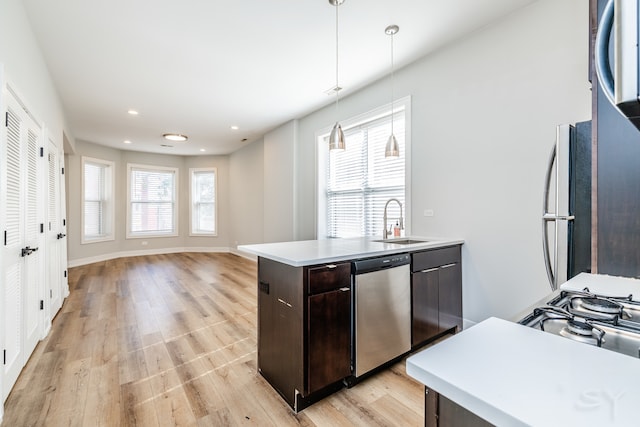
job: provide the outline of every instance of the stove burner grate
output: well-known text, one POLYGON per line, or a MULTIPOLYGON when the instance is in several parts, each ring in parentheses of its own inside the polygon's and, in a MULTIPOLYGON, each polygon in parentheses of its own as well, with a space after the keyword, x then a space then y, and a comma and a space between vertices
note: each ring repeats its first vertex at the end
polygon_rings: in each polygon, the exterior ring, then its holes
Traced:
POLYGON ((584 297, 580 299, 582 307, 588 310, 600 313, 611 314, 618 314, 622 312, 623 306, 620 304, 611 300, 594 297, 584 297))

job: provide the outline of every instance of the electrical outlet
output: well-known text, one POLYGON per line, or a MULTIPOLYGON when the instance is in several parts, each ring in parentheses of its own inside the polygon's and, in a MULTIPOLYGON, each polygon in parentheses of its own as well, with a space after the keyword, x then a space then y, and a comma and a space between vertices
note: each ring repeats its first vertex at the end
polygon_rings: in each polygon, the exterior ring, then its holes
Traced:
POLYGON ((148 245, 148 242, 147 241, 143 241, 140 243, 144 246, 148 245))
POLYGON ((425 211, 424 209, 424 216, 427 217, 433 217, 434 215, 434 210, 430 209, 426 209, 425 211))

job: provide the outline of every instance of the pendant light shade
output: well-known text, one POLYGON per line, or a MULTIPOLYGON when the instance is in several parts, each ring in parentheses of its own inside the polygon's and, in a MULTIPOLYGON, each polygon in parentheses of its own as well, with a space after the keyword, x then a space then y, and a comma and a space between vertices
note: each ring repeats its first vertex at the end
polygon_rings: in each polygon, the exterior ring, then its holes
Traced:
POLYGON ((390 25, 385 28, 385 34, 389 35, 391 39, 391 134, 388 139, 385 149, 385 158, 396 157, 400 157, 400 151, 398 142, 394 134, 394 128, 393 124, 394 120, 394 73, 393 50, 393 36, 399 31, 399 27, 396 25, 390 25))
MULTIPOLYGON (((336 47, 336 84, 334 89, 336 98, 335 104, 336 108, 336 117, 338 113, 339 90, 341 89, 338 83, 339 58, 338 27, 338 8, 345 0, 328 0, 331 5, 335 6, 336 16, 335 33, 336 47)), ((341 151, 346 149, 345 137, 340 124, 336 121, 329 138, 329 149, 332 150, 341 151)))
POLYGON ((329 150, 337 150, 341 151, 346 149, 345 141, 345 137, 342 129, 340 123, 336 122, 330 134, 329 141, 329 150))
POLYGON ((386 158, 391 157, 398 157, 400 156, 400 152, 399 145, 396 138, 394 134, 393 133, 389 136, 385 149, 385 156, 386 158))

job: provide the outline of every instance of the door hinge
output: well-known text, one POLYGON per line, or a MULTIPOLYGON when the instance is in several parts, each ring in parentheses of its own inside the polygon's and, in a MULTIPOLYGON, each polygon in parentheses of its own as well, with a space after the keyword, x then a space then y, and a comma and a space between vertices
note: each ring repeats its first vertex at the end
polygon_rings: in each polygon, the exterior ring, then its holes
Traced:
POLYGON ((64 166, 61 170, 62 175, 64 175, 65 171, 64 170, 64 166))
POLYGON ((50 299, 52 299, 53 298, 52 289, 50 289, 50 299))
POLYGON ((40 310, 44 310, 44 300, 40 300, 40 310))
POLYGON ((40 233, 44 233, 44 223, 41 223, 40 226, 40 233))
POLYGON ((67 278, 67 270, 65 270, 64 273, 64 277, 67 278))
POLYGON ((4 233, 4 244, 6 247, 7 243, 7 230, 5 230, 4 233))
POLYGON ((63 226, 66 226, 66 219, 63 219, 62 222, 63 222, 63 226))
POLYGON ((5 127, 8 127, 9 112, 7 110, 5 113, 5 127))
POLYGON ((40 147, 40 157, 44 157, 44 147, 40 147))
POLYGON ((3 352, 3 365, 6 365, 6 349, 4 349, 3 352))

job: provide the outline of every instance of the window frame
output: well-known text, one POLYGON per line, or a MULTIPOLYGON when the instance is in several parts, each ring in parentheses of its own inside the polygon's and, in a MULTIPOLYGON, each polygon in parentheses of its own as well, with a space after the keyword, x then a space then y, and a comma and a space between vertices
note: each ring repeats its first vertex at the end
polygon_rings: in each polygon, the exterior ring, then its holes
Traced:
POLYGON ((81 244, 87 244, 111 241, 115 241, 115 193, 116 189, 115 184, 115 162, 86 156, 81 156, 81 174, 82 178, 81 183, 81 244), (85 195, 85 190, 86 186, 85 179, 85 165, 88 163, 103 166, 110 176, 105 177, 104 182, 105 186, 102 190, 105 194, 104 199, 107 203, 106 215, 107 217, 103 224, 109 231, 103 235, 95 238, 86 237, 85 232, 85 206, 86 202, 85 195))
POLYGON ((189 229, 190 231, 189 236, 218 236, 218 176, 216 167, 206 167, 204 168, 189 168, 189 229), (194 217, 195 213, 194 208, 195 201, 193 200, 194 196, 194 186, 195 182, 194 175, 200 172, 211 172, 214 176, 214 193, 213 197, 214 213, 214 232, 200 231, 194 231, 194 217))
POLYGON ((127 166, 127 204, 126 239, 174 237, 179 237, 179 168, 166 166, 162 166, 128 163, 127 166), (133 170, 141 170, 164 173, 169 172, 174 176, 172 201, 173 205, 173 230, 168 232, 132 232, 131 228, 132 210, 131 189, 131 176, 133 170))
MULTIPOLYGON (((316 238, 329 238, 328 228, 327 190, 325 178, 327 173, 329 150, 324 142, 330 133, 333 125, 320 130, 315 133, 316 143, 316 171, 315 175, 316 185, 316 196, 315 219, 316 238)), ((405 181, 404 185, 405 195, 405 202, 402 207, 405 228, 403 232, 406 236, 411 234, 411 128, 411 95, 393 101, 393 110, 394 114, 404 110, 405 118, 405 181)), ((370 111, 345 120, 339 120, 344 131, 372 122, 391 115, 392 103, 388 103, 370 111)), ((379 236, 373 236, 382 238, 382 231, 379 236)))

